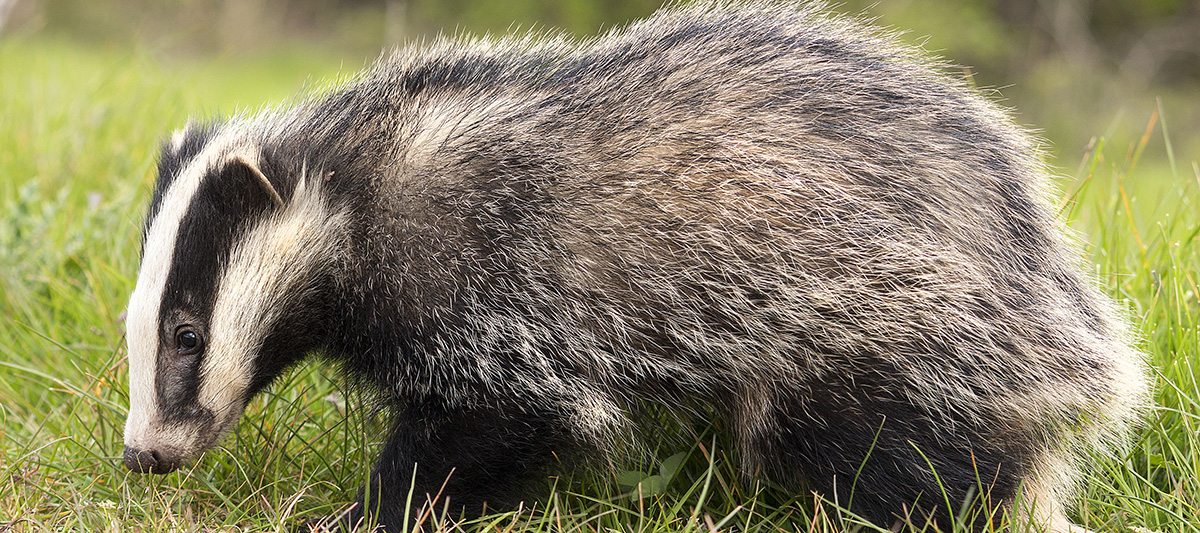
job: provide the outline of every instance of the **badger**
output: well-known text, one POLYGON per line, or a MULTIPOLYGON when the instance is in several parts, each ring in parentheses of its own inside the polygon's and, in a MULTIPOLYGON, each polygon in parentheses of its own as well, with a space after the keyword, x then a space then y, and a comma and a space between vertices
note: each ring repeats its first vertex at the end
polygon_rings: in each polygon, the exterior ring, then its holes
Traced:
POLYGON ((348 82, 277 108, 190 123, 164 143, 143 230, 140 268, 127 310, 130 403, 122 457, 129 470, 162 474, 194 461, 234 428, 249 401, 286 370, 313 355, 332 364, 386 407, 390 431, 347 524, 366 519, 400 531, 418 504, 439 494, 459 517, 516 504, 568 450, 611 458, 647 438, 645 412, 712 416, 737 451, 739 472, 797 492, 807 486, 883 527, 914 513, 948 525, 958 504, 981 498, 1060 533, 1075 528, 1065 515, 1082 466, 1094 455, 1120 449, 1147 399, 1146 368, 1120 313, 1084 273, 1079 247, 1050 204, 1051 178, 1037 142, 997 106, 923 53, 868 25, 807 4, 711 1, 665 8, 643 21, 582 41, 546 33, 490 38, 451 37, 393 53, 348 82))

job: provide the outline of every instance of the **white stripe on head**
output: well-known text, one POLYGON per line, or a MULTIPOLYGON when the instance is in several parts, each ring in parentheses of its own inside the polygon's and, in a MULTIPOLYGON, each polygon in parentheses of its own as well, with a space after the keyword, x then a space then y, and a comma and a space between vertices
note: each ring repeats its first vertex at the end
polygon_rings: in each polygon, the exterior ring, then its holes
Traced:
POLYGON ((155 382, 159 344, 159 321, 160 309, 181 223, 205 175, 225 157, 230 140, 237 132, 227 128, 209 142, 201 152, 173 180, 164 195, 158 211, 146 233, 141 266, 127 310, 126 324, 130 382, 129 398, 130 406, 125 429, 125 444, 137 447, 158 421, 159 411, 155 382))
POLYGON ((312 269, 333 257, 347 218, 344 212, 331 213, 320 194, 320 179, 309 185, 309 179, 302 176, 289 202, 256 226, 238 241, 221 276, 209 330, 209 343, 200 370, 199 403, 213 413, 220 434, 230 429, 244 410, 244 400, 253 377, 254 362, 269 331, 283 310, 310 290, 305 284, 311 282, 312 269))

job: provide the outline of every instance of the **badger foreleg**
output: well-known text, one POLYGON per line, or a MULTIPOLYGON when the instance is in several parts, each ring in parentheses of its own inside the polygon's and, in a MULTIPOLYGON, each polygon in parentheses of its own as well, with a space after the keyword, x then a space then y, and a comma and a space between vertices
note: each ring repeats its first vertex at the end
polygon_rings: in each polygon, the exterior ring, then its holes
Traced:
POLYGON ((392 431, 382 450, 370 478, 370 485, 360 490, 357 507, 338 521, 348 530, 359 523, 377 524, 393 530, 402 530, 407 520, 410 532, 418 525, 436 520, 477 518, 487 509, 506 509, 515 507, 522 496, 529 495, 536 479, 555 459, 558 448, 568 444, 561 415, 552 411, 492 405, 467 409, 450 407, 436 398, 412 405, 395 415, 392 431))

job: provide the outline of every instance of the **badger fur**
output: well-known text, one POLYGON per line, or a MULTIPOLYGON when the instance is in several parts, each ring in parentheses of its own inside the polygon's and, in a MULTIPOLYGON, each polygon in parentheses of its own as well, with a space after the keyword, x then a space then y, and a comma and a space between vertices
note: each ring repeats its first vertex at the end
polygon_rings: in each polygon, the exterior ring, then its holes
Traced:
POLYGON ((140 271, 127 313, 131 405, 125 433, 124 463, 134 471, 165 473, 195 459, 233 428, 248 401, 288 367, 315 353, 378 393, 393 424, 359 508, 384 525, 403 526, 410 485, 418 503, 439 492, 466 515, 517 502, 526 483, 566 449, 616 453, 645 407, 716 415, 739 450, 742 471, 799 491, 801 481, 844 503, 884 527, 913 509, 948 523, 948 506, 980 493, 1061 532, 1072 528, 1063 514, 1080 462, 1123 441, 1146 396, 1145 368, 1112 305, 1091 286, 1047 199, 1047 172, 1031 139, 997 108, 919 54, 864 26, 802 5, 706 3, 665 9, 649 19, 581 43, 547 35, 477 40, 447 39, 386 58, 347 85, 280 109, 188 125, 165 144, 146 220, 140 271))

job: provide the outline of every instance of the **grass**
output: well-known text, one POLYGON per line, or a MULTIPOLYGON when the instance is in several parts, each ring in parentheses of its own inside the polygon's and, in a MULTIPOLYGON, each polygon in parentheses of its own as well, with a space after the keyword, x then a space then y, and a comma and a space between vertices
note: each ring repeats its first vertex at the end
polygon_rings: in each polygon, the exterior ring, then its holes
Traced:
MULTIPOLYGON (((195 466, 164 477, 129 475, 120 463, 127 380, 120 316, 135 277, 141 212, 150 187, 157 142, 191 114, 219 112, 286 98, 308 80, 334 75, 340 63, 332 58, 304 55, 166 65, 143 53, 88 49, 52 40, 0 40, 0 531, 243 531, 290 530, 304 518, 330 515, 352 500, 370 462, 376 425, 320 366, 307 366, 290 375, 250 407, 237 432, 195 466)), ((1097 280, 1128 307, 1157 374, 1156 406, 1125 457, 1098 460, 1072 517, 1096 530, 1181 532, 1200 530, 1200 390, 1197 374, 1200 328, 1200 169, 1182 154, 1172 154, 1163 115, 1154 113, 1139 141, 1118 147, 1099 139, 1071 167, 1061 182, 1063 214, 1084 237, 1097 280), (1164 148, 1167 156, 1150 160, 1148 154, 1164 148)), ((498 531, 625 531, 634 532, 710 530, 869 531, 828 501, 734 484, 733 462, 703 429, 693 443, 659 451, 663 465, 620 466, 615 474, 557 478, 554 495, 529 510, 486 517, 480 524, 498 531)), ((915 521, 910 531, 933 530, 915 521)))

